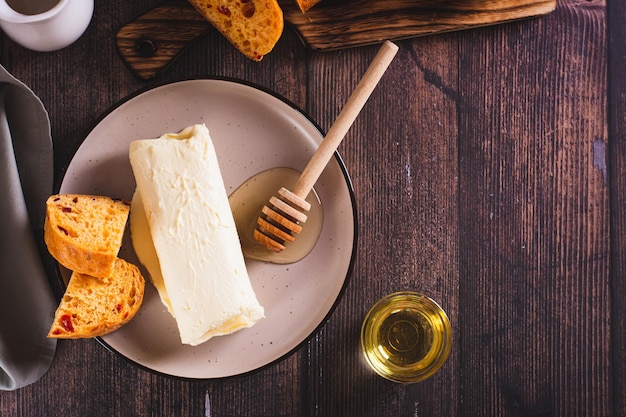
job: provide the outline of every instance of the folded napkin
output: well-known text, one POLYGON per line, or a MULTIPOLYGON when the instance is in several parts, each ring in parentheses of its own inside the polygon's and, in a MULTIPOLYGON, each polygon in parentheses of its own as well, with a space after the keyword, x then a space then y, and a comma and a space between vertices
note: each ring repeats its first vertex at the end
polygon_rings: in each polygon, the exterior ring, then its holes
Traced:
POLYGON ((42 228, 45 214, 45 194, 51 194, 53 177, 52 146, 48 116, 40 100, 23 84, 10 75, 4 68, 0 66, 0 189, 2 200, 0 207, 0 390, 15 390, 37 381, 48 369, 53 359, 57 341, 46 337, 53 318, 56 302, 46 274, 44 259, 41 254, 37 229, 42 228))

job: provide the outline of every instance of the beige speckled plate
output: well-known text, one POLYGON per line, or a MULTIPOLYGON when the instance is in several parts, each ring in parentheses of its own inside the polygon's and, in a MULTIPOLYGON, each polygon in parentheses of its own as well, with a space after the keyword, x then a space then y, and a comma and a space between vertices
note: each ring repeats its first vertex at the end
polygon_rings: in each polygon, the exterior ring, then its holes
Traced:
MULTIPOLYGON (((251 372, 282 359, 302 345, 325 321, 338 301, 351 271, 356 241, 356 213, 350 179, 339 157, 331 161, 316 185, 324 210, 324 222, 321 235, 313 251, 302 261, 289 265, 279 265, 249 260, 247 264, 254 288, 267 316, 254 326, 231 335, 214 338, 197 347, 182 345, 175 322, 162 304, 153 286, 148 283, 144 302, 137 316, 126 327, 99 339, 104 345, 142 367, 162 374, 193 379, 221 378, 251 372)), ((242 82, 223 79, 198 79, 166 84, 133 96, 106 115, 88 135, 69 165, 60 189, 60 193, 89 193, 131 199, 135 184, 128 158, 128 147, 131 140, 157 137, 164 133, 175 132, 195 123, 206 123, 213 139, 227 189, 230 194, 249 177, 268 168, 284 166, 302 170, 322 139, 321 131, 299 109, 273 94, 242 82)), ((127 235, 119 256, 138 264, 127 235)))

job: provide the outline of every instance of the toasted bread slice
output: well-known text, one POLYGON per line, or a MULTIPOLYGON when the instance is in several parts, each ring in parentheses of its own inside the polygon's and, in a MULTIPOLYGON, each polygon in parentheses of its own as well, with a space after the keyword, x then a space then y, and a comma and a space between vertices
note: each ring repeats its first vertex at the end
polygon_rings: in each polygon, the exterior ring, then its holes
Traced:
POLYGON ((48 337, 71 339, 86 338, 105 335, 118 329, 132 319, 142 304, 145 286, 145 281, 140 271, 136 266, 118 258, 114 262, 114 271, 109 277, 101 278, 74 272, 70 278, 68 286, 57 310, 48 337))
POLYGON ((296 2, 302 12, 303 13, 304 13, 316 4, 320 2, 322 0, 296 0, 296 2))
POLYGON ((259 61, 272 50, 282 34, 284 26, 283 12, 276 0, 188 0, 194 7, 243 54, 254 61, 259 61))
POLYGON ((121 246, 131 204, 125 201, 112 199, 108 197, 72 194, 62 194, 49 197, 46 204, 46 218, 44 228, 44 239, 51 255, 63 266, 73 271, 97 277, 108 277, 112 273, 114 264, 121 246))

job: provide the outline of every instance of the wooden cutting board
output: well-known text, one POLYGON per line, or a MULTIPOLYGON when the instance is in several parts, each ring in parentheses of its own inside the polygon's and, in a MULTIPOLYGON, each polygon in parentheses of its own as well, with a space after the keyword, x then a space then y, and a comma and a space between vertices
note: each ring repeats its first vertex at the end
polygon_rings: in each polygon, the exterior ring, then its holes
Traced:
MULTIPOLYGON (((279 0, 285 19, 299 34, 307 46, 314 50, 330 50, 377 43, 387 40, 395 40, 495 24, 547 14, 555 9, 557 0, 323 0, 303 15, 293 0, 279 0)), ((214 29, 186 0, 166 0, 165 2, 122 27, 116 35, 116 44, 123 59, 139 78, 148 79, 157 76, 179 56, 189 44, 214 29)))

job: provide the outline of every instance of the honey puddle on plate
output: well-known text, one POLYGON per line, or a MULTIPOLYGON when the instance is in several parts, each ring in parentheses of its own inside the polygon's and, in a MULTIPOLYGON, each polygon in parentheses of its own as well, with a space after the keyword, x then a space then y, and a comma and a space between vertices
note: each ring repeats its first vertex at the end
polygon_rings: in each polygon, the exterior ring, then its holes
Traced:
POLYGON ((294 242, 285 244, 286 249, 278 253, 272 251, 257 243, 253 236, 253 232, 257 225, 256 221, 264 205, 269 204, 269 199, 273 196, 278 195, 278 190, 282 187, 292 190, 300 175, 299 171, 289 168, 280 167, 270 169, 257 174, 246 181, 229 196, 229 200, 245 257, 278 264, 288 264, 296 262, 307 256, 318 240, 323 222, 323 212, 320 200, 314 188, 305 199, 312 205, 310 211, 306 213, 308 217, 306 222, 302 224, 303 228, 301 232, 295 236, 294 242))

